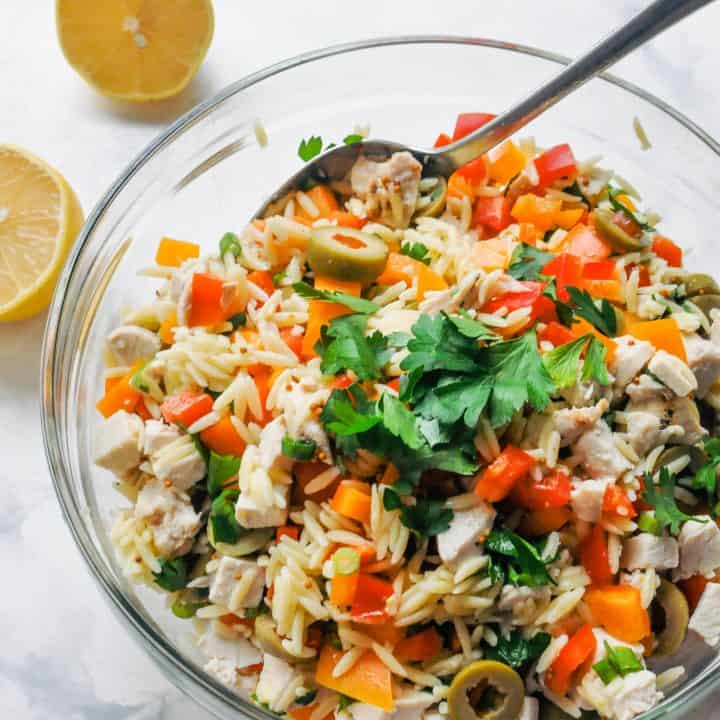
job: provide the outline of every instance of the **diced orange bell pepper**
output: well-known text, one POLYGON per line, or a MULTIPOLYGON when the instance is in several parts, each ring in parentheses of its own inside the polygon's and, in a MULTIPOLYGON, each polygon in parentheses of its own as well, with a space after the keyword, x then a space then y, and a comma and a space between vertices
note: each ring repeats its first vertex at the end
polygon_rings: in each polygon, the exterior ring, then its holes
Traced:
POLYGON ((683 253, 682 249, 669 239, 663 236, 657 235, 654 239, 652 245, 652 251, 659 257, 664 258, 670 267, 682 267, 683 259, 683 253))
POLYGON ((473 247, 471 253, 471 260, 473 264, 487 271, 498 269, 505 269, 509 266, 512 253, 512 248, 506 239, 492 238, 491 239, 478 241, 473 247))
POLYGON ((531 222, 539 229, 544 232, 548 231, 557 224, 556 219, 557 213, 561 211, 562 204, 560 200, 552 200, 544 197, 540 197, 533 194, 527 194, 519 196, 509 213, 519 222, 531 222))
POLYGON ((311 300, 308 306, 308 320, 303 338, 301 351, 303 358, 308 359, 316 356, 314 348, 321 336, 322 327, 329 325, 332 320, 338 317, 352 313, 352 311, 347 307, 338 303, 327 302, 319 300, 311 300))
POLYGON ((107 394, 111 388, 122 380, 122 376, 115 376, 113 377, 106 377, 104 382, 104 386, 105 394, 107 394))
POLYGON ((357 229, 362 229, 368 221, 366 218, 361 218, 349 212, 340 210, 336 210, 331 212, 329 220, 335 220, 338 226, 357 229))
POLYGON ((447 190, 448 196, 460 198, 465 197, 472 199, 474 199, 476 192, 476 187, 470 179, 457 170, 452 173, 448 179, 448 185, 447 190))
POLYGON ((383 273, 377 278, 376 282, 381 285, 392 285, 402 280, 410 287, 417 278, 417 289, 418 301, 422 301, 425 293, 434 290, 445 290, 448 286, 444 279, 423 263, 408 256, 397 253, 390 253, 383 273))
POLYGON ((163 402, 160 409, 164 419, 171 424, 177 424, 188 427, 211 411, 213 407, 213 400, 209 394, 192 391, 184 391, 175 395, 169 396, 163 402))
POLYGON ((225 455, 242 456, 246 447, 246 443, 237 432, 231 421, 230 416, 224 416, 219 422, 205 429, 200 432, 200 438, 203 444, 211 450, 221 455, 225 455))
POLYGON ((620 303, 624 303, 625 298, 619 281, 615 280, 597 280, 585 279, 582 284, 583 288, 587 290, 594 298, 606 299, 612 302, 620 303))
POLYGON ((560 507, 569 504, 571 490, 569 476, 564 472, 557 470, 544 477, 539 481, 528 475, 519 478, 514 484, 510 497, 517 504, 528 509, 546 509, 552 507, 560 507))
POLYGON ((370 516, 371 501, 369 494, 362 491, 345 483, 341 483, 338 488, 330 503, 334 510, 342 515, 356 520, 365 523, 369 522, 370 516))
POLYGON ((480 473, 473 491, 478 496, 490 502, 497 502, 505 498, 510 492, 515 482, 529 472, 536 462, 532 456, 516 447, 508 445, 493 462, 480 473))
MULTIPOLYGON (((295 328, 284 328, 280 332, 280 336, 285 343, 296 356, 301 357, 302 353, 303 333, 299 334, 295 332, 295 328)), ((270 382, 270 387, 273 385, 270 382)))
MULTIPOLYGON (((291 716, 292 720, 310 720, 317 706, 317 703, 313 703, 309 705, 294 707, 287 712, 291 716)), ((332 720, 335 716, 333 711, 330 711, 322 720, 332 720)))
POLYGON ((200 248, 198 244, 176 240, 168 237, 163 237, 160 242, 156 253, 155 260, 158 265, 169 267, 180 267, 186 260, 199 257, 200 253, 200 248))
POLYGON ((491 181, 503 185, 507 183, 519 173, 523 170, 527 161, 525 154, 519 149, 515 143, 510 140, 504 143, 490 155, 490 166, 489 175, 491 181))
POLYGON ((545 509, 529 511, 522 520, 519 527, 522 534, 533 537, 538 537, 559 529, 569 522, 573 515, 572 510, 568 507, 555 507, 545 509))
POLYGON ((266 271, 256 271, 249 272, 247 279, 248 281, 254 284, 262 290, 269 296, 273 294, 276 288, 273 283, 271 274, 266 271))
POLYGON ((617 344, 613 339, 609 338, 601 333, 593 326, 585 320, 581 318, 577 318, 573 323, 571 329, 576 338, 589 333, 593 335, 606 347, 606 364, 610 364, 613 360, 617 346, 617 344))
POLYGON ((386 601, 393 593, 392 583, 372 575, 361 572, 359 575, 357 588, 350 612, 353 621, 365 624, 385 624, 389 619, 386 609, 386 601))
POLYGON ((580 543, 578 547, 578 552, 581 562, 594 584, 600 586, 608 584, 612 581, 613 575, 609 562, 608 544, 605 532, 600 524, 595 524, 590 532, 580 543))
POLYGON ((130 381, 135 373, 144 365, 144 361, 138 361, 128 372, 127 374, 115 381, 96 405, 97 408, 104 417, 108 418, 118 411, 123 410, 130 413, 134 412, 136 406, 142 395, 142 394, 131 385, 130 381))
POLYGON ((593 227, 582 224, 573 226, 564 239, 562 245, 562 251, 579 257, 588 262, 603 260, 611 255, 611 247, 601 239, 593 227))
POLYGON ((296 525, 285 525, 277 528, 276 531, 276 537, 275 535, 276 542, 279 542, 283 536, 288 536, 295 540, 298 540, 300 533, 300 527, 296 525))
POLYGON ((393 710, 392 675, 388 667, 370 650, 364 653, 356 662, 349 671, 339 677, 333 677, 333 670, 340 660, 343 654, 343 650, 337 650, 328 644, 323 647, 316 666, 315 679, 318 684, 357 700, 389 711, 393 710))
POLYGON ((174 342, 174 330, 177 325, 177 315, 175 311, 173 311, 165 319, 162 323, 158 331, 158 335, 165 345, 172 345, 174 342))
POLYGON ((340 609, 345 609, 353 604, 357 591, 360 574, 359 571, 348 575, 335 574, 331 580, 330 602, 340 609))
POLYGON ((518 241, 521 243, 532 246, 536 245, 538 238, 538 231, 532 223, 523 222, 519 224, 519 232, 518 241))
POLYGON ((572 228, 580 221, 584 214, 584 209, 580 208, 573 209, 561 210, 555 215, 555 221, 558 226, 566 230, 570 230, 572 228))
POLYGON ((629 325, 627 333, 638 339, 648 341, 658 350, 664 350, 687 363, 687 357, 681 333, 676 320, 672 317, 656 320, 639 322, 629 325))
POLYGON ((228 317, 227 309, 224 305, 223 289, 224 279, 205 273, 195 273, 192 278, 190 306, 188 314, 188 326, 210 326, 222 323, 228 317))
POLYGON ((631 519, 637 515, 635 508, 626 491, 621 486, 612 484, 607 486, 603 499, 602 512, 624 518, 631 519))
POLYGON ((282 368, 274 370, 268 366, 258 364, 247 367, 247 370, 255 382, 263 412, 263 417, 257 420, 263 426, 269 422, 272 418, 272 414, 267 410, 267 399, 274 381, 282 368))
POLYGON ((649 614, 642 604, 640 592, 638 588, 628 585, 618 585, 591 589, 586 592, 583 599, 596 621, 606 629, 608 633, 625 642, 636 643, 649 635, 651 631, 649 614))
POLYGON ((586 660, 594 655, 597 644, 591 625, 587 624, 578 629, 575 633, 562 648, 555 659, 545 673, 545 683, 550 690, 562 696, 566 694, 570 688, 574 675, 581 667, 586 660))
MULTIPOLYGON (((305 193, 307 194, 319 211, 319 218, 327 218, 331 218, 333 213, 340 209, 337 199, 331 189, 327 185, 317 184, 305 193)), ((306 216, 300 205, 300 216, 306 216)), ((309 218, 316 221, 317 218, 309 218)))
POLYGON ((442 649, 442 639, 436 628, 430 627, 422 631, 400 641, 394 650, 394 654, 397 659, 403 662, 407 661, 414 662, 418 662, 430 660, 438 656, 442 649))
POLYGON ((362 283, 358 281, 341 280, 321 275, 315 275, 314 286, 316 290, 332 292, 341 292, 356 297, 360 297, 362 290, 362 283))
POLYGON ((399 627, 398 628, 392 620, 386 623, 373 625, 363 624, 357 624, 360 631, 383 645, 389 644, 394 647, 405 637, 405 628, 399 627))

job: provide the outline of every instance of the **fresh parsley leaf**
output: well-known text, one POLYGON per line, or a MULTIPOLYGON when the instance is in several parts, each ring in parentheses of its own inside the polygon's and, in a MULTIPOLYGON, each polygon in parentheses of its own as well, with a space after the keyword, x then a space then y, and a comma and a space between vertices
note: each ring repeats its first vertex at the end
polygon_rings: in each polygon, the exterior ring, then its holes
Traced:
POLYGON ((539 658, 548 646, 551 640, 551 635, 540 631, 527 640, 519 629, 514 629, 507 638, 501 632, 497 632, 498 640, 496 647, 486 645, 484 655, 488 659, 499 661, 521 672, 526 668, 529 663, 539 658))
POLYGON ((382 418, 374 409, 369 413, 361 408, 356 408, 356 403, 353 403, 354 393, 352 387, 348 391, 336 389, 331 394, 320 416, 321 421, 328 430, 337 435, 344 436, 352 436, 366 432, 381 422, 382 418))
POLYGON ((632 211, 617 199, 619 195, 625 194, 621 188, 615 188, 609 185, 607 187, 608 195, 608 199, 613 209, 617 212, 621 212, 634 221, 642 230, 654 232, 655 228, 647 223, 644 217, 639 214, 632 211))
POLYGON ((552 254, 538 249, 524 243, 520 243, 513 252, 507 273, 513 277, 520 280, 531 280, 533 281, 544 278, 541 274, 542 268, 556 256, 552 254))
POLYGON ((577 380, 581 353, 586 349, 586 355, 583 365, 582 380, 596 379, 602 384, 610 384, 605 365, 606 348, 592 335, 586 334, 568 343, 561 345, 546 353, 543 357, 544 364, 557 388, 562 389, 574 385, 577 380))
POLYGON ((237 521, 235 515, 235 502, 239 495, 238 489, 228 489, 221 492, 213 501, 210 508, 209 521, 212 530, 213 540, 215 543, 220 542, 231 544, 237 542, 244 530, 237 521))
POLYGON ((490 556, 487 566, 486 565, 487 576, 491 581, 493 585, 504 584, 505 578, 505 573, 501 564, 497 560, 490 556))
POLYGON ((346 145, 350 145, 362 142, 365 140, 364 136, 356 133, 352 133, 347 135, 343 139, 343 143, 346 145))
POLYGON ((382 421, 385 428, 393 435, 400 438, 406 446, 412 449, 418 449, 423 443, 423 439, 419 433, 414 415, 402 401, 388 393, 384 393, 381 397, 378 405, 382 415, 382 421))
POLYGON ((677 507, 674 496, 675 482, 675 476, 664 466, 659 472, 659 484, 655 485, 651 474, 645 473, 644 488, 642 499, 655 509, 655 518, 661 530, 667 527, 674 536, 680 532, 680 525, 686 521, 706 522, 706 520, 685 514, 677 507))
POLYGON ((429 537, 434 536, 448 529, 453 517, 453 511, 445 505, 444 501, 420 499, 413 505, 403 505, 400 509, 402 523, 411 530, 421 537, 429 537))
POLYGON ((543 296, 547 297, 553 301, 560 323, 567 327, 571 327, 574 320, 575 314, 572 307, 558 299, 557 294, 556 278, 552 277, 547 282, 542 294, 543 296))
POLYGON ((383 495, 383 505, 385 510, 390 511, 401 508, 403 504, 401 498, 394 490, 390 488, 385 488, 383 495))
POLYGON ((351 369, 360 380, 377 379, 381 377, 382 366, 389 358, 391 353, 388 349, 387 340, 378 330, 367 337, 365 333, 368 317, 362 314, 340 316, 332 320, 329 326, 323 326, 321 330, 321 338, 314 348, 321 357, 321 369, 323 373, 331 375, 351 369))
POLYGON ((380 306, 375 303, 368 300, 337 291, 326 291, 318 290, 307 283, 302 281, 293 284, 293 289, 300 295, 305 298, 319 300, 336 303, 344 305, 356 313, 362 313, 371 314, 377 311, 380 306))
POLYGON ((153 574, 155 583, 162 588, 171 592, 175 592, 185 588, 187 583, 188 569, 186 558, 182 556, 172 559, 167 559, 163 558, 159 560, 161 571, 153 574))
POLYGON ((547 571, 545 562, 541 558, 538 549, 524 538, 509 530, 500 529, 491 531, 485 542, 485 548, 488 552, 508 558, 508 578, 513 584, 521 586, 536 587, 550 583, 555 584, 547 571))
POLYGON ((461 310, 461 314, 448 316, 448 319, 463 336, 471 339, 487 341, 497 341, 499 337, 482 323, 470 317, 466 310, 461 310))
POLYGON ((323 141, 321 136, 311 136, 307 139, 302 139, 298 148, 298 155, 303 161, 307 162, 321 153, 323 148, 323 141))
POLYGON ((702 489, 706 491, 710 499, 714 498, 717 490, 717 469, 720 464, 720 438, 712 438, 705 441, 704 446, 705 452, 708 457, 708 462, 697 471, 693 479, 692 485, 694 489, 702 489))
POLYGON ((241 461, 240 457, 229 455, 220 455, 211 450, 208 466, 207 485, 209 496, 214 497, 221 493, 226 482, 228 480, 238 473, 241 461))
POLYGON ((408 256, 427 265, 430 263, 430 258, 428 252, 428 248, 422 243, 418 242, 416 243, 404 243, 401 247, 401 254, 408 256))
POLYGON ((247 322, 247 317, 245 313, 240 312, 232 316, 228 319, 232 326, 232 330, 234 331, 241 327, 245 326, 247 322))
POLYGON ((567 290, 574 306, 573 309, 575 314, 583 318, 597 329, 602 334, 609 337, 613 337, 617 331, 617 320, 614 309, 611 303, 605 299, 600 300, 599 307, 587 290, 582 290, 568 285, 567 290))

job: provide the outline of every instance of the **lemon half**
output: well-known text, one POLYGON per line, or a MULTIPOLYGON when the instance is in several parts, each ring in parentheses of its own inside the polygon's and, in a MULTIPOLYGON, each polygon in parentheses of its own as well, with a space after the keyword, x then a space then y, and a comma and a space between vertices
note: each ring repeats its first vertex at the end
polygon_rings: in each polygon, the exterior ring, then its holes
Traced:
POLYGON ((42 311, 50 302, 60 269, 83 223, 83 214, 76 195, 62 176, 38 157, 19 147, 0 144, 0 322, 27 318, 42 311))
POLYGON ((105 95, 138 102, 162 99, 175 95, 185 88, 197 71, 205 56, 213 36, 214 20, 211 0, 56 0, 56 21, 61 47, 69 63, 87 81, 105 95))

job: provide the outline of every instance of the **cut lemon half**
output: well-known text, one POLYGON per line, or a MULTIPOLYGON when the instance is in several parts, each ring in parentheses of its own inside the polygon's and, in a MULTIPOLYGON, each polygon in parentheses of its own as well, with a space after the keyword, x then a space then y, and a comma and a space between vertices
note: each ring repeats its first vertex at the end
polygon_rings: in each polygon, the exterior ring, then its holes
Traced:
POLYGON ((40 159, 22 148, 0 144, 0 322, 27 318, 42 311, 50 302, 60 269, 83 223, 83 214, 76 196, 64 178, 40 159))
POLYGON ((69 63, 88 82, 105 95, 137 102, 162 99, 175 95, 185 88, 197 71, 205 56, 213 35, 214 21, 211 0, 56 0, 56 20, 61 47, 69 63))

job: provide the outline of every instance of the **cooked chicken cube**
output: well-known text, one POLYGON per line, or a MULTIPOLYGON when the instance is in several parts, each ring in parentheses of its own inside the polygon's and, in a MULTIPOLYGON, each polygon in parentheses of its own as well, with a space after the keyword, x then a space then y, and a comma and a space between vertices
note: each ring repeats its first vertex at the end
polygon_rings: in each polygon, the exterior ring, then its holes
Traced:
POLYGON ((289 687, 296 684, 296 670, 287 662, 268 653, 264 653, 263 666, 256 690, 256 695, 259 702, 267 704, 272 712, 284 712, 295 699, 295 694, 286 692, 289 687))
POLYGON ((688 366, 677 357, 663 350, 659 350, 653 356, 648 365, 649 371, 661 382, 678 396, 683 397, 697 389, 697 380, 688 366))
POLYGON ((213 574, 209 592, 209 598, 211 602, 225 607, 234 612, 241 608, 258 606, 262 599, 265 580, 265 570, 256 563, 231 557, 224 556, 220 559, 217 569, 213 574))
POLYGON ((615 376, 615 386, 624 387, 630 383, 636 375, 641 372, 653 354, 654 348, 649 342, 637 339, 631 336, 622 336, 614 338, 617 345, 615 351, 613 360, 609 367, 610 371, 615 376))
POLYGON ((593 479, 589 480, 576 480, 572 482, 571 497, 571 505, 574 512, 580 520, 591 522, 596 522, 601 518, 603 500, 607 487, 613 482, 609 479, 593 479))
POLYGON ((720 346, 713 341, 704 339, 696 334, 683 336, 689 366, 697 381, 697 396, 701 398, 705 396, 711 387, 720 377, 720 346))
POLYGON ((623 544, 623 550, 621 558, 621 567, 632 570, 639 569, 653 568, 657 570, 664 570, 676 568, 679 562, 679 549, 677 540, 670 537, 660 537, 647 533, 642 533, 627 539, 623 544))
POLYGON ((134 511, 136 518, 147 522, 152 531, 155 545, 163 557, 170 558, 184 554, 189 550, 200 527, 200 517, 194 510, 187 495, 182 495, 172 486, 167 486, 158 479, 152 479, 145 484, 138 495, 134 511))
POLYGON ((124 325, 111 332, 107 339, 108 345, 115 359, 118 364, 130 366, 139 360, 149 360, 161 349, 161 342, 158 336, 149 330, 135 325, 124 325))
POLYGON ((663 385, 647 374, 642 374, 636 380, 628 385, 625 390, 626 393, 634 404, 641 405, 647 403, 661 403, 667 400, 671 395, 670 391, 663 385))
POLYGON ((180 437, 180 433, 176 428, 158 420, 151 419, 145 422, 144 454, 149 456, 161 450, 166 446, 180 437))
POLYGON ((94 459, 96 464, 116 474, 121 476, 138 467, 141 462, 144 426, 142 420, 136 415, 120 410, 102 422, 95 436, 95 450, 94 459))
MULTIPOLYGON (((248 529, 253 529, 267 527, 278 527, 282 525, 287 521, 288 511, 287 507, 272 506, 261 508, 252 497, 241 494, 236 503, 236 519, 242 526, 248 529)), ((286 486, 285 501, 289 496, 289 486, 286 486)))
POLYGON ((151 461, 154 472, 158 479, 171 482, 178 489, 186 491, 205 476, 206 468, 206 463, 198 451, 192 438, 188 435, 183 435, 162 447, 151 455, 151 461))
POLYGON ((712 518, 707 515, 697 515, 695 520, 686 521, 683 525, 678 538, 680 546, 680 566, 674 575, 675 579, 685 579, 697 574, 708 576, 720 567, 720 530, 712 518))
POLYGON ((407 228, 417 205, 422 165, 408 152, 404 151, 393 154, 388 161, 376 162, 361 156, 356 162, 351 172, 351 184, 354 193, 364 201, 368 217, 394 228, 407 228))
POLYGON ((627 425, 626 437, 628 442, 639 456, 644 456, 652 449, 671 440, 681 438, 684 431, 678 426, 664 427, 663 417, 651 412, 633 410, 626 413, 627 425))
POLYGON ((592 478, 609 478, 616 479, 624 472, 630 469, 631 465, 625 456, 621 454, 615 444, 612 431, 605 421, 599 420, 579 438, 574 447, 574 453, 579 457, 587 472, 592 478))
POLYGON ((235 687, 242 676, 238 676, 238 671, 257 665, 262 662, 262 653, 245 638, 224 628, 221 624, 216 622, 203 634, 198 643, 198 647, 209 660, 205 667, 206 670, 228 686, 235 687))
POLYGON ((697 633, 710 645, 716 645, 720 637, 720 584, 711 581, 706 586, 701 595, 697 605, 689 621, 688 628, 697 633))
POLYGON ((601 418, 608 408, 609 404, 607 400, 601 399, 596 405, 589 407, 582 407, 564 408, 556 411, 553 416, 555 428, 559 433, 561 437, 561 446, 566 446, 576 441, 579 436, 593 425, 597 420, 601 418))
POLYGON ((464 553, 475 546, 476 541, 480 541, 483 536, 488 534, 492 528, 496 513, 492 506, 484 502, 468 510, 456 511, 448 528, 437 536, 438 552, 443 562, 447 564, 453 563, 464 553))

